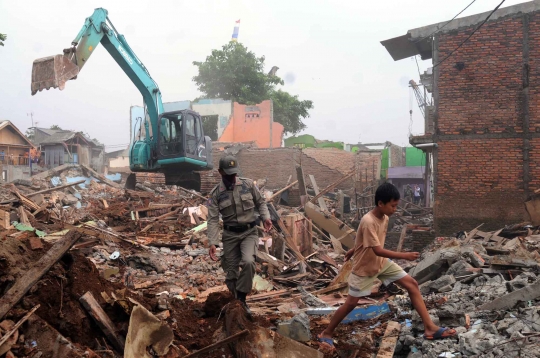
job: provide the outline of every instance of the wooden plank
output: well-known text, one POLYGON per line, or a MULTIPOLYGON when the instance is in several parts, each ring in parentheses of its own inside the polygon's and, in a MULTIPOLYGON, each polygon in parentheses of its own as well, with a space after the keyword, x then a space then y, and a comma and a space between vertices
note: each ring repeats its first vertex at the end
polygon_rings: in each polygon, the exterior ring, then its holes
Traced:
POLYGON ((46 189, 28 194, 28 197, 31 197, 39 194, 43 194, 48 193, 54 191, 60 190, 76 185, 84 183, 87 180, 85 179, 71 183, 46 189))
POLYGON ((265 200, 268 202, 273 201, 273 199, 279 195, 293 186, 298 183, 298 180, 288 185, 282 189, 273 194, 272 196, 265 200))
POLYGON ((35 284, 78 240, 82 235, 79 233, 70 231, 63 239, 59 240, 49 249, 47 253, 40 258, 31 269, 18 279, 15 283, 0 300, 0 319, 2 319, 9 310, 22 299, 22 298, 35 284))
POLYGON ((95 321, 102 331, 104 332, 108 339, 113 345, 117 349, 121 352, 125 351, 124 350, 125 342, 123 338, 117 334, 113 324, 111 320, 103 310, 90 291, 87 291, 79 300, 84 307, 95 321))
POLYGON ((249 334, 249 330, 246 329, 244 330, 224 339, 206 347, 202 349, 187 355, 188 356, 184 356, 184 358, 191 358, 198 357, 205 353, 207 353, 215 349, 232 342, 248 334, 249 334))
POLYGON ((347 282, 343 282, 341 283, 327 287, 326 288, 311 292, 310 293, 314 295, 320 295, 340 290, 348 286, 348 284, 347 282))
POLYGON ((11 335, 17 331, 20 326, 30 318, 30 316, 41 306, 38 304, 34 307, 23 317, 14 325, 12 329, 7 332, 1 337, 0 342, 0 347, 8 340, 11 335))
POLYGON ((389 321, 386 329, 385 334, 382 340, 376 358, 393 358, 394 354, 395 347, 401 330, 401 325, 397 322, 393 321, 389 321))
POLYGON ((399 252, 401 252, 403 245, 405 237, 406 237, 407 225, 404 225, 401 232, 400 237, 396 251, 399 252))
POLYGON ((180 186, 177 186, 177 188, 185 192, 195 196, 196 197, 205 201, 208 199, 199 194, 186 189, 180 186))
POLYGON ((107 208, 108 210, 109 206, 106 200, 102 198, 101 200, 102 200, 103 205, 106 210, 107 208))
POLYGON ((260 300, 276 297, 289 294, 293 291, 292 290, 282 289, 282 290, 267 292, 269 293, 264 293, 252 295, 247 297, 246 300, 248 302, 260 300))
POLYGON ((5 229, 9 228, 10 226, 10 214, 8 211, 0 210, 0 226, 5 229))
POLYGON ((78 167, 78 165, 74 164, 66 164, 59 166, 38 174, 32 176, 32 179, 45 179, 50 176, 52 176, 72 167, 78 167))
POLYGON ((114 188, 120 189, 124 189, 121 185, 114 182, 108 179, 104 176, 98 173, 89 167, 85 165, 81 164, 81 167, 85 169, 86 171, 97 179, 98 179, 102 182, 114 188))
POLYGON ((316 196, 312 198, 310 202, 313 203, 325 194, 339 185, 351 177, 355 174, 355 170, 354 169, 337 181, 331 184, 325 188, 318 194, 316 192, 316 196))
POLYGON ((337 238, 344 237, 344 238, 340 240, 342 244, 350 248, 354 247, 355 237, 354 230, 351 231, 351 227, 350 227, 336 217, 330 216, 326 217, 326 215, 315 205, 308 202, 305 206, 305 215, 312 220, 315 225, 337 238), (346 235, 344 234, 349 233, 346 235))
MULTIPOLYGON (((328 209, 325 202, 323 197, 318 195, 320 194, 320 192, 317 184, 313 175, 310 174, 309 177, 313 186, 313 188, 315 192, 319 205, 320 208, 324 211, 328 211, 328 209)), ((314 202, 313 198, 312 201, 313 202, 314 202)))

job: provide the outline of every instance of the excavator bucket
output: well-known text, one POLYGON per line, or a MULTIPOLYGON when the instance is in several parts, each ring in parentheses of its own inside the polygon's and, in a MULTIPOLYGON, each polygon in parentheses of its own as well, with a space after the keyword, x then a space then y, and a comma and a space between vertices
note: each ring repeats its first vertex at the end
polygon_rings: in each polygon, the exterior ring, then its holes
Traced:
POLYGON ((74 63, 65 55, 55 55, 38 59, 33 62, 32 75, 31 91, 33 95, 44 89, 55 88, 64 89, 66 81, 75 78, 79 72, 79 67, 74 63))

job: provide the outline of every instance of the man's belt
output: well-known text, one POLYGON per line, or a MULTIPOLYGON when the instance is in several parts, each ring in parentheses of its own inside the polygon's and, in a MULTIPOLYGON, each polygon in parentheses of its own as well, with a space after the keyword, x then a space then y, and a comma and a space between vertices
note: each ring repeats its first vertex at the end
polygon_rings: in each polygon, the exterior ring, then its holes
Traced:
POLYGON ((235 226, 228 225, 224 225, 224 230, 228 230, 227 231, 239 233, 244 232, 256 226, 257 224, 257 222, 255 220, 254 222, 244 225, 233 225, 235 226))

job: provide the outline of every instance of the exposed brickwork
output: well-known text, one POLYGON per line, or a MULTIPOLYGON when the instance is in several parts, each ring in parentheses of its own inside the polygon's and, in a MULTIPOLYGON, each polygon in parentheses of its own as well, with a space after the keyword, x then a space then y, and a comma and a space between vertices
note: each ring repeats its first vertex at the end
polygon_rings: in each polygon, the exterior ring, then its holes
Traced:
MULTIPOLYGON (((475 35, 447 60, 440 65, 435 71, 436 127, 434 139, 438 145, 435 155, 435 196, 434 211, 436 232, 440 235, 451 234, 463 230, 470 230, 483 222, 483 230, 497 229, 504 225, 529 219, 523 204, 529 186, 532 190, 540 187, 540 139, 536 133, 540 131, 540 90, 537 85, 540 79, 540 16, 537 12, 526 15, 518 14, 486 23, 475 35), (457 67, 458 61, 465 66, 460 71, 457 67)), ((474 26, 438 35, 437 46, 438 60, 443 59, 471 33, 474 26)))
POLYGON ((390 160, 389 167, 402 167, 406 166, 406 161, 405 148, 401 147, 397 145, 391 144, 389 147, 389 152, 390 160))
MULTIPOLYGON (((322 189, 342 177, 344 173, 337 169, 323 164, 311 156, 296 148, 278 148, 272 149, 246 148, 241 150, 236 154, 241 171, 241 175, 253 179, 267 179, 266 187, 270 189, 279 189, 285 186, 291 174, 292 180, 296 180, 296 165, 301 161, 304 172, 306 184, 310 185, 309 175, 314 174, 318 186, 322 189)), ((339 150, 337 157, 342 156, 341 163, 350 161, 349 170, 356 168, 364 175, 367 168, 369 181, 372 180, 374 167, 375 173, 379 173, 380 167, 380 152, 368 152, 355 154, 339 150)), ((224 152, 220 150, 214 150, 213 155, 215 172, 204 176, 218 178, 215 174, 219 165, 219 161, 224 152)), ((346 190, 353 188, 359 175, 355 176, 339 185, 338 189, 346 190)), ((339 168, 344 169, 344 165, 340 164, 339 168)))
POLYGON ((413 230, 411 235, 408 239, 404 245, 404 249, 417 252, 421 252, 425 247, 432 243, 435 238, 435 233, 431 231, 421 230, 413 230))

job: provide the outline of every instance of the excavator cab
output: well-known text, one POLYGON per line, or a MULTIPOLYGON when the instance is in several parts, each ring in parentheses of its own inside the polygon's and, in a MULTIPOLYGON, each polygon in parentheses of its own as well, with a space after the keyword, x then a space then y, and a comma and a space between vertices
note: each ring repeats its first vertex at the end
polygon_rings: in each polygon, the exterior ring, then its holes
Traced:
POLYGON ((39 91, 44 89, 57 88, 63 90, 67 81, 76 78, 79 72, 79 68, 67 55, 56 55, 37 59, 33 62, 32 73, 31 93, 34 95, 39 91))

